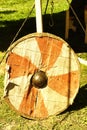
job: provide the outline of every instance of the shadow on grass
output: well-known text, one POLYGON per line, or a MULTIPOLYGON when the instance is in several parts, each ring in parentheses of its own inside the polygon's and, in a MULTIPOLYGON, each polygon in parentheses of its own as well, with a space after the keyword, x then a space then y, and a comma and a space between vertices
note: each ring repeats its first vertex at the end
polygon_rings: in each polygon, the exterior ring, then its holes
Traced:
MULTIPOLYGON (((0 21, 0 51, 4 51, 8 49, 7 48, 11 45, 10 44, 12 41, 15 35, 21 26, 24 20, 25 19, 21 19, 18 21, 3 21, 5 22, 0 21), (1 26, 4 25, 4 27, 1 26)), ((55 25, 51 26, 53 27, 49 26, 49 22, 51 19, 50 15, 48 14, 49 15, 44 15, 43 18, 43 26, 44 30, 42 31, 57 35, 58 36, 64 39, 65 27, 65 12, 60 12, 62 13, 54 14, 53 15, 53 24, 55 25)), ((82 31, 78 32, 74 32, 70 30, 69 37, 68 41, 67 42, 75 52, 84 52, 86 51, 87 53, 87 45, 85 44, 84 43, 84 35, 82 31)), ((28 34, 36 32, 36 22, 35 17, 30 17, 32 18, 29 18, 23 27, 17 38, 15 40, 19 39, 19 38, 28 34)), ((5 13, 7 12, 2 12, 5 13)), ((7 13, 9 13, 8 11, 7 13)))
POLYGON ((0 14, 8 14, 8 15, 12 13, 15 13, 17 11, 15 10, 10 11, 12 10, 7 10, 5 11, 0 11, 0 14))
POLYGON ((78 110, 87 106, 87 84, 85 85, 80 88, 78 93, 73 104, 69 109, 70 110, 78 110))
POLYGON ((61 114, 72 111, 77 110, 79 110, 83 108, 87 107, 87 84, 85 85, 80 88, 78 93, 75 99, 73 104, 72 105, 68 107, 68 109, 61 113, 61 114))

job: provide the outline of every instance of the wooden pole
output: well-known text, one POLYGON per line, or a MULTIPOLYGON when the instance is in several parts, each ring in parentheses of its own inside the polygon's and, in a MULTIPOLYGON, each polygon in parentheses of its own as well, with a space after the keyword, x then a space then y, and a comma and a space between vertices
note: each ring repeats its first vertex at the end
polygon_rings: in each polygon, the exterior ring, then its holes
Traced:
POLYGON ((42 18, 42 0, 35 0, 35 4, 36 12, 36 29, 38 33, 42 33, 43 31, 42 18))
POLYGON ((67 41, 69 34, 69 10, 67 10, 66 13, 66 17, 65 30, 65 38, 67 41))
POLYGON ((86 25, 85 34, 85 42, 87 45, 87 9, 85 7, 84 11, 84 15, 85 19, 84 17, 85 21, 85 27, 86 25))

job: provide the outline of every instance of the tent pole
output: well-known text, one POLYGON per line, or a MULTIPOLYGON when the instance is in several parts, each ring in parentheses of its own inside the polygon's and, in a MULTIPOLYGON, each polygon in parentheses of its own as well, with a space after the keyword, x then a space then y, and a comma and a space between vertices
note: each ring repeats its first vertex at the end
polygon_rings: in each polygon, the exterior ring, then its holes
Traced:
POLYGON ((38 33, 42 33, 43 31, 42 18, 42 0, 35 0, 35 4, 36 14, 36 29, 38 33))

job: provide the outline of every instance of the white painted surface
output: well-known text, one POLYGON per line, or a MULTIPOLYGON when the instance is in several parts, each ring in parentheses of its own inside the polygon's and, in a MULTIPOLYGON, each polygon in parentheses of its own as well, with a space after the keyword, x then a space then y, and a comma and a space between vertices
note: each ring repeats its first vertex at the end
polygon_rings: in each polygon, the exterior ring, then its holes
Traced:
POLYGON ((43 0, 35 0, 35 4, 36 12, 36 29, 38 33, 42 33, 43 31, 42 18, 42 6, 41 1, 43 0))

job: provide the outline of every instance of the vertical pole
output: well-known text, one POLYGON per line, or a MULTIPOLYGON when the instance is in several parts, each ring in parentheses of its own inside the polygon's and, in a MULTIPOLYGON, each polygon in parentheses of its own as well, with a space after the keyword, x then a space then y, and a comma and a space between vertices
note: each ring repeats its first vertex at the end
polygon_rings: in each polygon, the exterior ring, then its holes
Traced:
POLYGON ((42 19, 42 0, 35 0, 35 4, 36 14, 36 29, 38 33, 42 33, 43 32, 42 19))
POLYGON ((87 9, 85 7, 84 12, 84 16, 86 29, 85 30, 85 41, 84 41, 87 45, 87 9))
POLYGON ((66 16, 65 29, 65 38, 67 41, 69 34, 69 10, 67 10, 66 12, 66 16))

